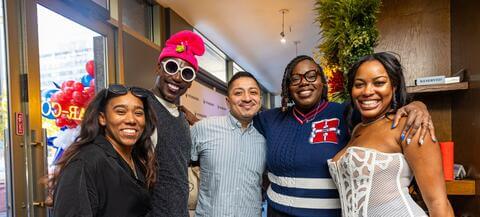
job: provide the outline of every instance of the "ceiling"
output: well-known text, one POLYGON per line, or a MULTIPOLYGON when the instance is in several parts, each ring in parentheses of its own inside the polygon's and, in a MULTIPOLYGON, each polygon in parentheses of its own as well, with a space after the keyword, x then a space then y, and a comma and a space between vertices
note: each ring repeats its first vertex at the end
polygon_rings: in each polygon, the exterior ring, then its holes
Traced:
POLYGON ((296 56, 296 50, 299 55, 303 54, 311 56, 320 39, 319 28, 314 22, 315 13, 313 9, 315 0, 155 0, 161 5, 172 9, 217 46, 244 69, 255 75, 262 85, 271 92, 279 94, 284 70, 289 61, 296 56), (280 43, 280 33, 282 29, 282 18, 281 9, 286 9, 290 10, 285 15, 285 29, 287 44, 280 43), (300 42, 296 48, 294 41, 300 42))

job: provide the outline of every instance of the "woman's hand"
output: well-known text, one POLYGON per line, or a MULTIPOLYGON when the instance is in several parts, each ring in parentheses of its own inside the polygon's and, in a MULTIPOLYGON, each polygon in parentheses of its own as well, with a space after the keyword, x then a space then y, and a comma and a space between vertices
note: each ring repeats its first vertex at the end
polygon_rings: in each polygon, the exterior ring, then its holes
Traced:
POLYGON ((395 115, 393 123, 392 128, 394 128, 398 125, 399 121, 402 116, 408 116, 407 121, 401 135, 401 139, 402 141, 406 139, 406 143, 410 144, 413 138, 419 131, 420 133, 418 142, 421 146, 424 142, 424 139, 428 131, 430 134, 430 136, 433 142, 437 141, 435 134, 434 126, 429 113, 427 109, 425 104, 419 101, 415 101, 398 109, 395 115))

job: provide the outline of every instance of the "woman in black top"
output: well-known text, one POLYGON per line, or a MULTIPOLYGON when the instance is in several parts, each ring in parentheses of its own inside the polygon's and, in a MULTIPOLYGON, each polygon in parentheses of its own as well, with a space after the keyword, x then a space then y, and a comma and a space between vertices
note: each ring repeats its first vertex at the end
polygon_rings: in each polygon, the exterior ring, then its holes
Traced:
POLYGON ((154 185, 155 177, 153 146, 150 137, 155 128, 156 119, 147 99, 147 90, 134 87, 129 88, 122 85, 110 85, 108 89, 101 90, 91 102, 88 107, 81 125, 80 134, 75 141, 64 153, 62 157, 56 165, 56 169, 50 180, 50 190, 53 201, 53 216, 58 217, 82 216, 101 217, 134 217, 147 215, 151 208, 149 190, 154 185))

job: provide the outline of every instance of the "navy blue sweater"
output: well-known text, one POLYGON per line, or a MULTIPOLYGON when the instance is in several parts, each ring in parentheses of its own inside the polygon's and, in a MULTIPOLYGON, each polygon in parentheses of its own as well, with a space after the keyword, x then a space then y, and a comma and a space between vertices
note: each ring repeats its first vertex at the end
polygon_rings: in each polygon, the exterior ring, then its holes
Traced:
POLYGON ((349 132, 344 116, 345 105, 336 103, 322 102, 312 111, 304 115, 292 106, 284 113, 278 108, 263 112, 255 117, 254 124, 258 131, 265 136, 267 143, 267 167, 271 184, 267 192, 269 205, 276 210, 294 216, 341 216, 338 192, 332 180, 328 169, 327 160, 331 158, 346 145, 349 139, 349 132))

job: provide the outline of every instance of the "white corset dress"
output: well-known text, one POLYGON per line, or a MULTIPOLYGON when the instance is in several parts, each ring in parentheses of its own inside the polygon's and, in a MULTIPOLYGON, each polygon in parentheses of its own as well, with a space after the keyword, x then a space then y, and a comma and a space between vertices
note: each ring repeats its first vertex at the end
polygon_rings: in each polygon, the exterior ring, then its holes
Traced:
POLYGON ((372 149, 360 147, 348 147, 344 155, 337 161, 333 162, 330 158, 328 161, 329 171, 339 191, 343 217, 386 217, 390 216, 395 217, 407 217, 427 216, 423 210, 413 201, 408 192, 408 187, 413 177, 413 174, 402 153, 384 153, 372 149))

